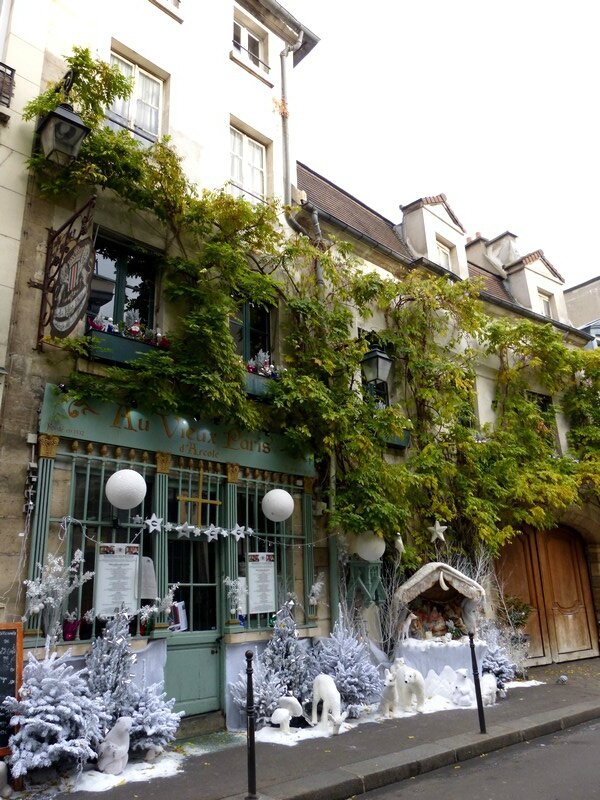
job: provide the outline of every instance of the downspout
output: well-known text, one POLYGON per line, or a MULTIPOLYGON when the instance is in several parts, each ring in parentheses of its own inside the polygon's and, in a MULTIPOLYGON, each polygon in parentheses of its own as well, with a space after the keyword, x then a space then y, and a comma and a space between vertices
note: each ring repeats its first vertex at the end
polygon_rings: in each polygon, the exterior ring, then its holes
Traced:
MULTIPOLYGON (((282 123, 283 190, 283 195, 286 221, 294 231, 308 237, 318 247, 322 247, 322 234, 320 226, 318 210, 313 206, 311 212, 313 235, 302 226, 291 213, 291 170, 289 145, 286 57, 300 48, 303 40, 303 31, 301 30, 297 41, 292 45, 287 45, 280 54, 281 76, 281 89, 280 112, 282 123)), ((330 594, 331 621, 333 625, 337 621, 339 606, 339 581, 337 537, 333 532, 328 537, 329 586, 330 594)), ((330 457, 329 479, 329 510, 331 515, 335 510, 337 459, 334 449, 330 457)), ((324 300, 325 286, 320 258, 315 258, 314 266, 319 299, 324 300)))

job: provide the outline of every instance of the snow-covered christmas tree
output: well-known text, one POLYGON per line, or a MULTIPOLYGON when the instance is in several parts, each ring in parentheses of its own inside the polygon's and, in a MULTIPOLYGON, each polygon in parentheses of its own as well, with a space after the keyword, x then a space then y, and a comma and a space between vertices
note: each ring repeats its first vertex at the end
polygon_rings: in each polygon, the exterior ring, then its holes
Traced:
POLYGON ((276 615, 272 637, 263 652, 259 657, 266 675, 278 675, 286 690, 283 694, 288 693, 295 697, 301 703, 309 697, 311 689, 311 677, 308 673, 308 664, 306 650, 299 640, 297 626, 293 615, 294 607, 294 601, 290 599, 283 606, 276 615))
MULTIPOLYGON (((277 673, 267 672, 258 655, 253 660, 253 693, 256 718, 256 723, 258 727, 268 724, 271 716, 277 706, 278 700, 287 693, 285 684, 277 673)), ((244 666, 237 680, 229 685, 229 690, 234 703, 241 711, 245 711, 247 703, 247 674, 244 666)))
POLYGON ((313 669, 332 676, 340 693, 343 707, 351 718, 357 718, 362 707, 372 702, 379 697, 383 688, 383 683, 375 666, 371 660, 368 646, 366 641, 361 640, 348 621, 341 614, 330 636, 319 641, 314 651, 315 665, 313 669))
POLYGON ((92 696, 84 679, 66 661, 70 655, 67 651, 61 658, 55 652, 42 660, 37 660, 32 653, 23 672, 23 683, 19 692, 19 699, 7 698, 4 702, 12 716, 11 725, 20 727, 9 739, 11 754, 9 760, 13 777, 17 778, 35 769, 59 764, 63 767, 81 766, 89 759, 95 758, 98 745, 103 736, 102 727, 106 720, 101 704, 92 696))
POLYGON ((510 658, 506 648, 501 644, 499 630, 492 624, 486 625, 485 636, 487 644, 487 650, 482 660, 481 667, 483 673, 490 672, 496 677, 499 690, 504 690, 506 684, 514 679, 517 670, 517 666, 510 658))
POLYGON ((86 667, 84 672, 91 694, 100 699, 108 717, 108 727, 112 727, 119 717, 130 716, 134 720, 130 735, 130 746, 132 750, 160 749, 174 739, 183 712, 173 712, 174 699, 167 700, 161 683, 142 688, 131 679, 135 656, 131 648, 129 628, 130 618, 126 611, 121 611, 108 621, 102 636, 95 639, 86 659, 86 667))

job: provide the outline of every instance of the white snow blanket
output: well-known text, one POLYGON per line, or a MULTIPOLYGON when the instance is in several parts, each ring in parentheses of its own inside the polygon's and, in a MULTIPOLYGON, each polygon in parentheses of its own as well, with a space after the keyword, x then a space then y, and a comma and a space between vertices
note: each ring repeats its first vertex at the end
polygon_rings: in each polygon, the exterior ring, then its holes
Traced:
MULTIPOLYGON (((398 643, 394 654, 395 658, 402 657, 406 665, 421 672, 424 677, 432 670, 439 675, 447 665, 455 671, 461 668, 465 668, 472 673, 472 666, 469 642, 467 636, 459 640, 447 641, 435 638, 422 640, 411 638, 398 643)), ((481 662, 487 650, 487 643, 480 639, 475 639, 474 642, 479 674, 481 674, 481 662)))

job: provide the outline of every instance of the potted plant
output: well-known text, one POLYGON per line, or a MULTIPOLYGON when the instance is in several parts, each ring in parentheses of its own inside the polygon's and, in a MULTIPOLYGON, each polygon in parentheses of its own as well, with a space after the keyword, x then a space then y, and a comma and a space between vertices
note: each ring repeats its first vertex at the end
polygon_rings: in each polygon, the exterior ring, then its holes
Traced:
POLYGON ((69 612, 68 610, 64 615, 62 626, 62 635, 64 641, 72 641, 76 639, 77 634, 80 624, 80 620, 75 611, 69 612))

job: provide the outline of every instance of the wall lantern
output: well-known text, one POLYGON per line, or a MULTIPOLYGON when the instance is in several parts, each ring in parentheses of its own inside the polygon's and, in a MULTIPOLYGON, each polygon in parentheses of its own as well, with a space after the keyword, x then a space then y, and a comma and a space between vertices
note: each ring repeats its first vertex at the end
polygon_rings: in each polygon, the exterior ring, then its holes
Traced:
POLYGON ((55 110, 48 113, 40 122, 37 129, 41 148, 44 155, 47 159, 62 166, 66 166, 77 157, 82 143, 85 138, 90 132, 90 128, 83 123, 81 119, 73 110, 72 106, 66 103, 61 103, 55 110))
POLYGON ((294 508, 294 500, 290 493, 282 489, 273 489, 265 494, 262 500, 261 506, 264 514, 269 520, 276 522, 281 522, 287 519, 292 515, 294 508))
POLYGON ((122 469, 112 474, 108 479, 105 486, 105 495, 108 500, 115 508, 123 510, 128 510, 136 507, 142 502, 146 494, 147 488, 146 483, 142 475, 134 470, 128 469, 122 469))
POLYGON ((383 405, 389 405, 388 387, 387 382, 392 364, 392 360, 383 350, 374 345, 365 355, 361 362, 361 366, 366 383, 366 387, 369 394, 383 405))

